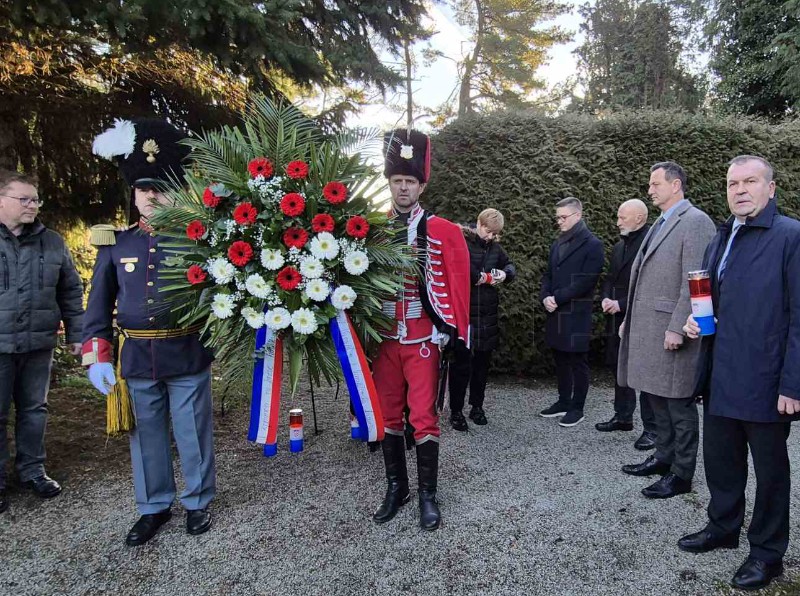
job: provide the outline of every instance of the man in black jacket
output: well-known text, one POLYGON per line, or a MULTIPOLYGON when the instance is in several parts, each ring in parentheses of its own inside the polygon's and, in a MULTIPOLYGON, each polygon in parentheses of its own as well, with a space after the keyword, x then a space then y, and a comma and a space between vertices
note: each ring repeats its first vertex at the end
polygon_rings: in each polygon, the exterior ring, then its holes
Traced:
MULTIPOLYGON (((648 209, 645 203, 637 198, 623 203, 618 210, 617 224, 622 237, 613 247, 610 260, 610 270, 604 280, 601 293, 603 311, 607 316, 607 331, 606 362, 614 372, 615 380, 615 398, 614 407, 615 413, 611 420, 595 424, 596 429, 601 432, 618 431, 629 431, 633 429, 632 417, 636 407, 636 391, 632 388, 620 386, 616 381, 616 373, 620 340, 618 333, 626 312, 629 284, 632 264, 649 229, 647 223, 648 209)), ((644 430, 634 445, 637 449, 644 450, 655 448, 655 425, 652 410, 648 401, 640 396, 641 412, 644 430)))
POLYGON ((562 417, 558 424, 569 428, 584 420, 583 410, 589 387, 589 373, 588 356, 592 325, 592 307, 594 291, 604 265, 604 254, 602 242, 592 234, 582 219, 582 204, 577 198, 569 197, 556 203, 556 221, 560 230, 560 235, 551 247, 548 267, 542 278, 541 300, 548 313, 546 323, 546 342, 553 350, 557 373, 559 398, 557 402, 540 412, 541 417, 562 417))
POLYGON ((45 474, 45 434, 47 419, 47 397, 54 350, 61 320, 65 323, 66 339, 75 355, 80 353, 80 337, 83 313, 82 300, 83 287, 65 243, 59 234, 46 228, 37 218, 41 203, 34 179, 16 172, 0 170, 0 514, 9 507, 6 489, 6 469, 9 458, 6 428, 12 401, 16 411, 16 454, 15 467, 20 483, 42 498, 56 497, 61 491, 61 486, 45 474))

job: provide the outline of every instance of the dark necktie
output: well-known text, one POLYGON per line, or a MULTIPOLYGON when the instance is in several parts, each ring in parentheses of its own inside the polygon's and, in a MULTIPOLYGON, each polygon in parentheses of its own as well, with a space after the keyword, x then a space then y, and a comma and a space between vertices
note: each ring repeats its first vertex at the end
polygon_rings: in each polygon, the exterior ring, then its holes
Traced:
POLYGON ((642 251, 643 255, 645 255, 648 253, 650 246, 659 233, 662 226, 664 222, 663 216, 658 218, 658 219, 654 225, 652 231, 647 240, 647 242, 642 251))

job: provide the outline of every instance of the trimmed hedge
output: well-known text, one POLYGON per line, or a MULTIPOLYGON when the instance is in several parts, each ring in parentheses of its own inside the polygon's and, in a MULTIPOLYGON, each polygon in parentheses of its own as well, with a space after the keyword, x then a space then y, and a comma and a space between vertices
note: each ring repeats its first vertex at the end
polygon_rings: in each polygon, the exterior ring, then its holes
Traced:
MULTIPOLYGON (((567 196, 576 196, 583 202, 586 223, 604 241, 607 255, 619 236, 615 223, 618 205, 627 199, 639 198, 650 204, 646 194, 651 164, 669 159, 680 163, 688 173, 687 196, 719 224, 729 216, 725 191, 727 164, 732 157, 746 153, 764 156, 775 166, 780 209, 786 214, 800 219, 800 121, 775 126, 744 119, 710 117, 668 112, 640 112, 615 115, 600 119, 572 114, 554 118, 526 112, 505 112, 459 119, 432 138, 432 177, 422 201, 427 208, 456 222, 472 222, 483 208, 496 207, 507 217, 502 243, 518 267, 519 277, 513 284, 501 290, 501 345, 493 362, 496 371, 522 374, 550 371, 552 360, 543 338, 545 311, 538 299, 541 275, 557 230, 554 221, 554 203, 567 196)), ((592 354, 594 362, 602 361, 604 319, 598 300, 592 354)), ((651 206, 651 223, 658 212, 651 206)))

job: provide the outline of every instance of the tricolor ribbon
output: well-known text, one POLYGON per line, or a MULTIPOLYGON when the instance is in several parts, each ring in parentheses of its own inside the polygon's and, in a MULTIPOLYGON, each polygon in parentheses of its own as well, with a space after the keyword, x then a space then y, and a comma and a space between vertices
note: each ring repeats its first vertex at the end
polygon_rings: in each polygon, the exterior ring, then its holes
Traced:
MULTIPOLYGON (((364 351, 347 314, 341 310, 330 321, 331 334, 348 389, 358 425, 352 427, 353 437, 370 442, 384 440, 384 424, 377 393, 364 351)), ((283 358, 282 339, 266 326, 256 331, 256 361, 254 369, 250 421, 248 440, 264 445, 264 454, 271 457, 277 453, 277 436, 281 389, 283 358)))
POLYGON ((256 360, 253 379, 250 425, 248 435, 248 440, 264 445, 264 455, 269 457, 277 454, 277 437, 281 390, 283 359, 282 339, 265 325, 256 332, 256 360))
MULTIPOLYGON (((379 400, 372 376, 368 366, 364 351, 348 316, 345 311, 339 310, 336 317, 330 319, 331 334, 342 369, 343 375, 347 385, 355 415, 358 422, 358 437, 363 441, 381 441, 384 437, 384 425, 379 400)), ((353 428, 354 434, 357 429, 353 428)))

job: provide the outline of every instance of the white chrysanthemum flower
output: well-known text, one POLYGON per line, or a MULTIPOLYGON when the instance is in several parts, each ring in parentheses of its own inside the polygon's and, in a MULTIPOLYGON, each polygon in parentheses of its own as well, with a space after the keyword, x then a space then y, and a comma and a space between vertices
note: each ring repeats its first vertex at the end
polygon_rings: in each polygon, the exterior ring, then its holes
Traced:
POLYGON ((352 307, 357 297, 356 292, 349 286, 344 285, 337 288, 333 293, 331 300, 331 302, 336 309, 341 310, 345 310, 352 307))
POLYGON ((319 302, 324 301, 328 296, 330 292, 328 283, 320 279, 310 279, 305 286, 305 293, 310 299, 319 302))
POLYGON ((314 237, 309 246, 311 253, 317 258, 321 260, 326 259, 335 259, 339 252, 339 245, 334 236, 328 232, 321 232, 314 237))
POLYGON ((212 312, 218 319, 225 319, 231 317, 233 314, 235 302, 233 296, 229 294, 223 294, 219 293, 214 296, 211 305, 212 312))
POLYGON ((256 273, 247 277, 245 284, 246 290, 252 295, 258 298, 265 299, 270 295, 271 290, 267 283, 261 275, 256 273))
POLYGON ((318 327, 315 315, 313 311, 307 308, 301 308, 292 313, 291 322, 293 330, 301 334, 312 334, 318 327))
POLYGON ((360 275, 368 269, 369 265, 369 261, 366 253, 359 251, 354 251, 345 256, 344 263, 345 268, 351 275, 360 275))
POLYGON ((264 314, 258 311, 251 307, 246 307, 241 310, 242 317, 244 317, 248 325, 254 329, 260 329, 265 323, 264 314))
POLYGON ((292 321, 291 318, 291 314, 284 308, 280 307, 268 310, 264 317, 266 325, 271 329, 276 331, 284 329, 290 325, 292 321))
POLYGON ((307 279, 315 279, 321 277, 325 270, 321 261, 314 257, 307 257, 300 263, 300 271, 303 277, 307 279))
POLYGON ((222 285, 228 284, 233 280, 236 269, 228 260, 223 257, 219 257, 210 260, 208 269, 217 284, 222 285))
POLYGON ((269 270, 276 270, 282 267, 285 263, 285 259, 279 250, 275 249, 264 249, 261 253, 261 262, 264 267, 269 270))

